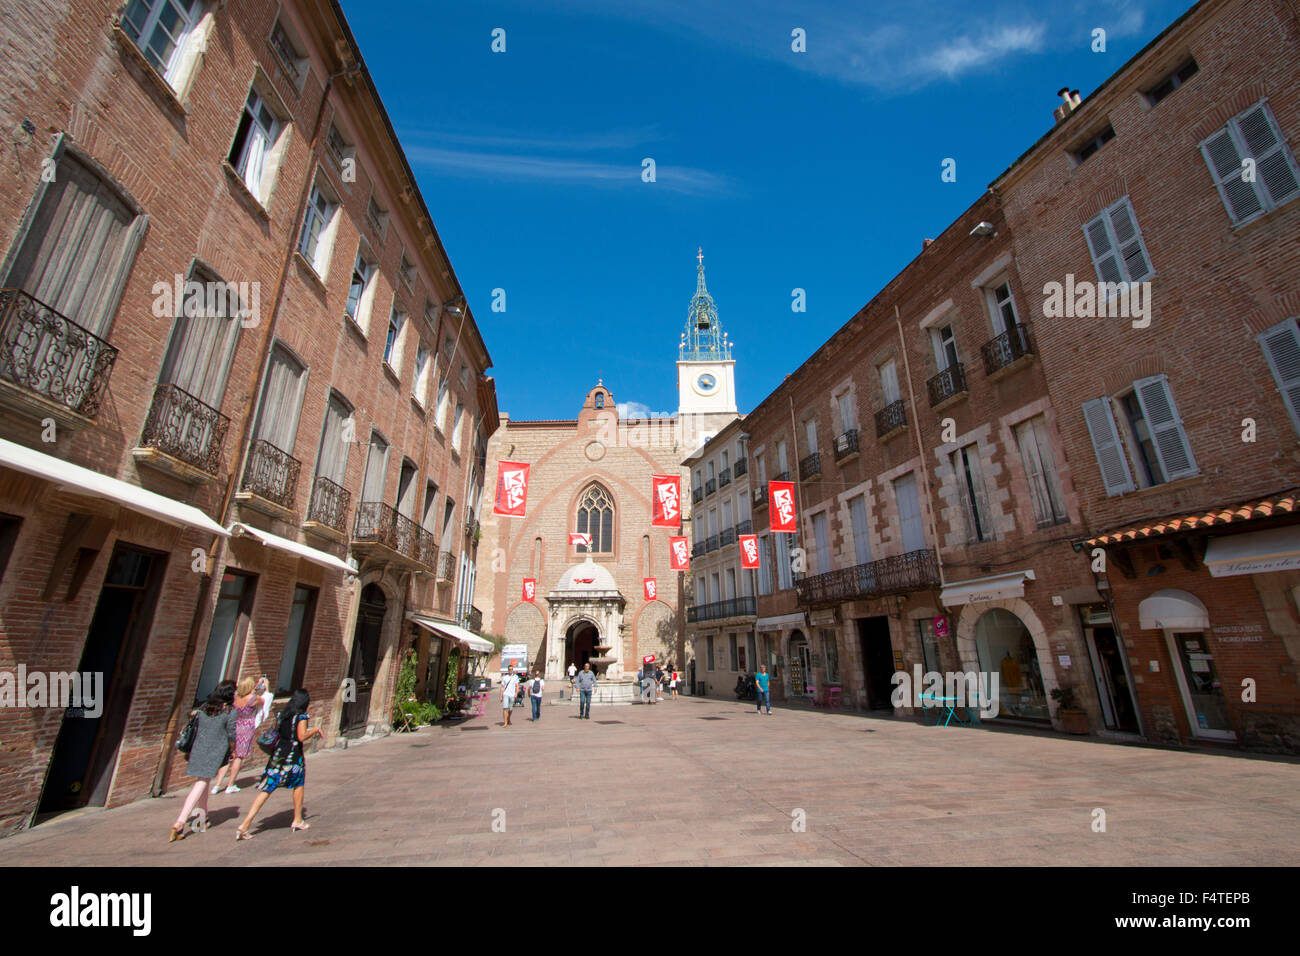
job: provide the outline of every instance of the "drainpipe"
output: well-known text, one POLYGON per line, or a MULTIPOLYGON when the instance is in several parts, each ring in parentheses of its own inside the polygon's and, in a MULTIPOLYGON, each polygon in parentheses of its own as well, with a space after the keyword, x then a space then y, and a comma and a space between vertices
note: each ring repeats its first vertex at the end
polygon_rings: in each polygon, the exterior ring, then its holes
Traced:
POLYGON ((926 494, 926 509, 929 529, 934 546, 941 589, 945 584, 945 578, 940 543, 935 523, 931 498, 930 482, 924 447, 922 443, 919 425, 919 417, 916 413, 917 408, 910 370, 910 363, 899 310, 896 303, 894 308, 902 353, 910 402, 918 425, 915 430, 916 442, 926 494))

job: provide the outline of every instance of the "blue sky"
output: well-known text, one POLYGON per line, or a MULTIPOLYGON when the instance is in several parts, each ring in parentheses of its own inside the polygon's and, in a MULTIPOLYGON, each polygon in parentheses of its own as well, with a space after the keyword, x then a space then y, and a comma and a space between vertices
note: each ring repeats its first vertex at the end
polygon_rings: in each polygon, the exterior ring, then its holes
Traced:
POLYGON ((824 2, 719 4, 665 0, 441 3, 341 0, 493 357, 500 408, 516 419, 571 418, 600 374, 617 399, 664 413, 676 409, 675 350, 695 283, 696 249, 702 245, 709 288, 736 349, 739 410, 748 411, 877 292, 1051 125, 1057 90, 1068 84, 1086 96, 1188 7, 1188 0, 1068 0, 1047 6, 1022 0, 837 3, 824 2), (790 312, 794 288, 806 289, 807 313, 790 312), (940 181, 945 158, 956 159, 956 183, 940 181), (1106 29, 1106 52, 1092 52, 1093 29, 1106 29), (791 32, 805 30, 807 53, 793 53, 791 32), (655 160, 657 182, 641 181, 645 158, 655 160), (492 32, 505 30, 505 53, 492 52, 492 32), (494 289, 505 291, 505 312, 491 310, 494 289))

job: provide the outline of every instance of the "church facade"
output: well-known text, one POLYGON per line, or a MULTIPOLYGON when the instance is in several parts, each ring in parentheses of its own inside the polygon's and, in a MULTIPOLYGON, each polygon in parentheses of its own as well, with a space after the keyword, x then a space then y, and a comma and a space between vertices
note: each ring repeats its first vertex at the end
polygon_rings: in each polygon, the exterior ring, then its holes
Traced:
POLYGON ((528 647, 530 666, 542 668, 546 678, 560 678, 571 664, 589 663, 610 681, 633 676, 647 655, 684 670, 684 606, 690 602, 689 576, 669 570, 669 537, 690 535, 690 498, 683 494, 681 529, 651 527, 651 488, 653 475, 683 475, 682 489, 690 487, 680 462, 736 416, 734 370, 730 344, 719 323, 715 304, 706 287, 701 256, 678 356, 678 407, 676 415, 636 419, 620 415, 613 391, 601 380, 585 394, 576 418, 567 420, 514 420, 505 412, 488 444, 486 475, 494 482, 501 460, 530 464, 526 512, 523 517, 501 517, 484 507, 474 603, 483 613, 483 631, 528 647), (570 543, 570 533, 590 535, 590 544, 570 543))

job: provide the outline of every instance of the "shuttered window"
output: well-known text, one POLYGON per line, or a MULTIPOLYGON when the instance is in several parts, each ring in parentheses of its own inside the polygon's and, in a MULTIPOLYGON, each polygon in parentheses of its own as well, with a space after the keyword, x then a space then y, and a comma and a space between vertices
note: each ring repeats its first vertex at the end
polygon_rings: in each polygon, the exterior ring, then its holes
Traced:
POLYGON ((817 552, 817 573, 825 573, 831 571, 827 517, 824 511, 813 516, 814 539, 817 552))
POLYGON ((885 404, 889 405, 900 400, 900 395, 895 363, 892 358, 878 367, 885 404))
POLYGON ((1222 129, 1201 143, 1202 152, 1229 216, 1237 226, 1272 210, 1300 194, 1300 169, 1266 102, 1262 101, 1233 119, 1222 129), (1249 174, 1248 166, 1253 166, 1253 175, 1249 174))
POLYGON ((213 408, 220 409, 241 326, 238 301, 231 301, 234 286, 224 286, 218 278, 200 270, 192 270, 189 279, 208 289, 223 285, 221 295, 206 295, 197 288, 189 289, 184 302, 178 304, 176 321, 159 379, 160 383, 174 385, 213 408))
POLYGON ((1166 481, 1172 481, 1195 475, 1198 471, 1165 374, 1135 381, 1134 388, 1166 481))
POLYGON ((771 594, 771 566, 770 543, 768 535, 764 534, 757 537, 759 561, 759 566, 756 570, 758 585, 757 591, 760 596, 771 594))
POLYGON ((269 155, 284 126, 267 105, 263 97, 255 89, 251 89, 240 119, 228 159, 248 189, 264 206, 270 194, 270 177, 266 176, 269 155))
POLYGON ((338 395, 331 393, 328 401, 316 473, 341 487, 345 485, 347 463, 351 442, 349 426, 345 424, 351 419, 352 410, 338 395))
POLYGON ((1044 416, 1037 416, 1017 426, 1015 432, 1029 488, 1035 519, 1039 527, 1062 523, 1068 519, 1044 416))
POLYGON ((1152 266, 1131 204, 1127 196, 1100 213, 1085 225, 1084 230, 1092 259, 1100 280, 1108 283, 1145 281, 1155 273, 1152 266))
POLYGON ((362 502, 382 502, 384 490, 389 449, 388 443, 376 432, 372 432, 361 498, 362 502))
POLYGON ((416 481, 417 473, 417 468, 411 461, 405 460, 402 464, 399 475, 398 496, 395 509, 401 514, 409 519, 413 519, 417 489, 416 481))
POLYGON ((922 515, 914 473, 909 473, 893 482, 901 529, 904 554, 926 548, 922 515))
POLYGON ((303 389, 306 381, 306 368, 284 348, 278 345, 272 351, 256 433, 256 437, 266 441, 287 454, 292 455, 296 436, 303 389))
POLYGON ((952 463, 966 520, 968 542, 990 541, 994 537, 990 511, 987 498, 978 446, 972 443, 953 453, 952 463))
POLYGON ((1300 434, 1300 323, 1293 317, 1264 332, 1258 339, 1265 354, 1296 431, 1300 434))
POLYGON ((850 500, 850 514, 854 543, 856 564, 866 564, 872 560, 870 545, 867 509, 865 495, 860 495, 850 500))
POLYGON ((1100 398, 1085 403, 1082 407, 1107 495, 1111 496, 1134 490, 1135 485, 1121 445, 1109 398, 1100 398))

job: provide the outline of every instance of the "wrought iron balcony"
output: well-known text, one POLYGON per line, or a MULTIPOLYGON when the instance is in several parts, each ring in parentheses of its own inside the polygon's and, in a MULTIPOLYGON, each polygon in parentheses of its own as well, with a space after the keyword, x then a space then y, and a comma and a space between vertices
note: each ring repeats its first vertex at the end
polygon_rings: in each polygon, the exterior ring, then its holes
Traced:
POLYGON ((717 550, 719 546, 718 541, 718 535, 711 535, 706 539, 705 548, 706 553, 717 550))
POLYGON ((438 555, 436 576, 439 581, 443 581, 450 582, 454 577, 456 565, 456 555, 448 550, 438 555))
POLYGON ((415 561, 432 571, 436 568, 440 550, 435 537, 431 532, 417 526, 415 537, 415 561))
POLYGON ((852 455, 857 454, 859 450, 858 433, 857 429, 849 429, 835 439, 834 448, 835 459, 837 463, 852 455))
POLYGON ((721 488, 726 486, 731 483, 732 478, 731 469, 724 469, 719 473, 718 480, 718 487, 721 488))
POLYGON ((779 482, 789 481, 791 476, 790 471, 782 471, 771 480, 779 482))
POLYGON ((807 577, 795 583, 800 604, 814 606, 927 589, 939 583, 937 557, 932 549, 922 549, 905 554, 807 577))
POLYGON ((705 490, 704 492, 706 497, 713 494, 716 490, 717 486, 716 479, 711 478, 706 480, 705 485, 705 490))
POLYGON ((747 462, 745 458, 739 458, 734 464, 734 475, 737 479, 747 474, 747 462))
POLYGON ((736 529, 733 527, 721 531, 719 535, 719 548, 723 548, 735 543, 736 539, 736 529))
POLYGON ((459 610, 457 618, 461 626, 472 632, 477 633, 481 632, 482 626, 482 611, 479 609, 470 605, 464 605, 459 610))
POLYGON ((85 418, 93 419, 98 414, 118 352, 115 347, 20 289, 0 289, 0 377, 30 395, 85 418))
POLYGON ((704 491, 702 487, 697 486, 693 488, 692 494, 693 502, 697 504, 703 501, 704 495, 704 491))
POLYGON ((986 374, 991 375, 1011 365, 1020 359, 1035 352, 1028 325, 1019 323, 1012 326, 1003 333, 983 345, 981 351, 986 374))
POLYGON ((760 504, 766 502, 768 494, 768 486, 766 482, 757 484, 753 487, 752 498, 753 503, 760 504))
POLYGON ((472 519, 465 522, 465 535, 472 537, 476 535, 480 532, 480 524, 478 520, 472 519))
POLYGON ((377 501, 362 501, 358 507, 353 541, 354 545, 378 545, 405 558, 414 560, 417 554, 416 547, 419 527, 391 506, 377 501))
POLYGON ((243 491, 251 492, 284 508, 293 510, 297 483, 301 466, 298 460, 267 441, 259 439, 251 442, 241 487, 243 491))
POLYGON ((692 623, 721 619, 751 616, 756 616, 756 599, 752 596, 728 599, 708 604, 687 607, 687 622, 692 623))
POLYGON ((820 461, 820 453, 814 452, 801 460, 799 468, 801 480, 807 480, 815 476, 820 476, 821 472, 820 461))
POLYGON ((141 435, 141 447, 151 448, 214 476, 218 473, 224 441, 230 420, 217 410, 174 385, 161 384, 156 387, 152 403, 141 435))
POLYGON ((306 520, 320 524, 345 534, 350 506, 350 492, 331 480, 322 476, 317 476, 314 482, 306 520))
POLYGON ((693 543, 692 550, 692 558, 698 557, 706 553, 705 544, 703 541, 697 541, 693 543))
POLYGON ((927 380, 927 388, 931 407, 935 407, 947 400, 967 391, 967 387, 962 363, 954 362, 934 376, 927 380))
POLYGON ((752 522, 750 519, 746 519, 738 523, 735 527, 735 529, 737 536, 752 533, 752 522))
POLYGON ((904 401, 900 399, 887 405, 875 414, 877 438, 882 437, 906 426, 906 407, 904 401))

